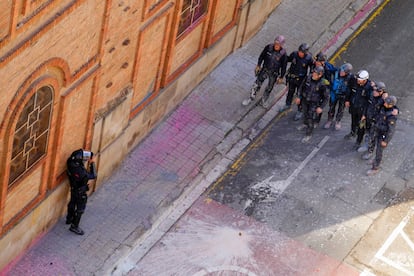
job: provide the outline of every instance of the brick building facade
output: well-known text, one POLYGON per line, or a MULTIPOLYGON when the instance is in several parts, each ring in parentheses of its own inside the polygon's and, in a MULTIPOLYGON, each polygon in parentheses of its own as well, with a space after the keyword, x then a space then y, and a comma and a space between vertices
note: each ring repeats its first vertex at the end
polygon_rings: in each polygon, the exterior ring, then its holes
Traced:
POLYGON ((0 86, 2 90, 0 101, 0 225, 0 268, 4 266, 30 245, 33 240, 57 221, 65 213, 68 196, 68 186, 65 171, 66 160, 72 151, 79 148, 90 149, 96 153, 99 178, 92 185, 91 192, 95 191, 111 173, 133 147, 137 145, 154 126, 180 103, 186 95, 218 64, 235 49, 243 45, 258 29, 272 10, 279 4, 280 0, 61 0, 7 0, 0 3, 0 86))

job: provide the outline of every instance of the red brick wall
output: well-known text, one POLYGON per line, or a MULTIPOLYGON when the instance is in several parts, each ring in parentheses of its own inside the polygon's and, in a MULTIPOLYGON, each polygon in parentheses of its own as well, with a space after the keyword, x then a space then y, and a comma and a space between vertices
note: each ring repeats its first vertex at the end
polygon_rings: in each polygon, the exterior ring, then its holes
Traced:
POLYGON ((95 86, 90 84, 85 90, 83 86, 85 81, 95 77, 99 67, 99 60, 101 40, 104 23, 104 13, 106 5, 104 1, 64 1, 59 2, 63 5, 50 5, 39 11, 28 9, 27 13, 23 13, 21 2, 16 1, 14 13, 11 9, 9 13, 13 16, 10 34, 0 47, 0 86, 4 90, 0 99, 0 156, 1 160, 0 171, 0 217, 1 233, 5 232, 31 209, 29 205, 34 203, 29 200, 22 204, 22 212, 12 212, 13 216, 4 217, 3 213, 15 209, 12 205, 16 202, 8 200, 12 193, 12 189, 24 182, 36 171, 41 171, 40 181, 33 182, 33 186, 38 186, 39 193, 37 202, 45 196, 46 189, 52 189, 58 185, 57 176, 63 173, 64 169, 56 164, 64 164, 68 155, 75 149, 90 144, 90 132, 94 111, 93 96, 95 86), (8 176, 12 145, 12 140, 17 118, 25 103, 34 93, 39 84, 53 86, 55 92, 47 155, 24 176, 9 189, 8 185, 8 176), (71 104, 75 98, 79 99, 76 104, 71 104), (57 143, 64 143, 63 147, 57 143))
MULTIPOLYGON (((210 0, 207 13, 190 30, 177 39, 177 32, 182 0, 61 0, 57 1, 45 0, 32 1, 24 0, 0 1, 0 86, 2 94, 0 98, 0 248, 12 241, 19 241, 12 250, 1 254, 0 268, 27 246, 33 238, 52 225, 66 209, 65 197, 67 181, 65 173, 66 159, 72 151, 82 147, 93 150, 98 156, 99 184, 108 176, 127 153, 154 127, 227 55, 233 50, 234 45, 243 45, 246 32, 249 36, 257 29, 250 27, 249 18, 265 18, 271 10, 254 8, 255 14, 246 15, 250 4, 244 0, 210 0), (24 105, 41 85, 50 85, 54 88, 53 109, 46 155, 10 187, 8 181, 11 154, 16 121, 24 105), (54 206, 53 213, 42 220, 30 220, 30 216, 43 217, 38 212, 46 212, 49 205, 54 206), (34 230, 22 240, 18 236, 29 226, 34 230), (203 59, 206 51, 216 58, 203 59), (191 66, 193 76, 186 73, 191 66)), ((270 5, 275 7, 279 0, 272 0, 270 5)), ((252 6, 262 1, 252 1, 252 6)))

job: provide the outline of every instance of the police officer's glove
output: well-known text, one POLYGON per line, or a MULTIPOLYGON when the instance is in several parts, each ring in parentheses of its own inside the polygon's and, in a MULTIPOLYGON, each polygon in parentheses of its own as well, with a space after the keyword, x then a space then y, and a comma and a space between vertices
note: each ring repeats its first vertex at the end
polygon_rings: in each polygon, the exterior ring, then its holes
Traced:
POLYGON ((362 129, 364 129, 366 126, 366 121, 367 120, 363 119, 361 120, 360 120, 359 124, 359 128, 362 129))
POLYGON ((86 193, 88 190, 89 192, 89 187, 87 184, 86 186, 82 186, 78 188, 78 192, 79 194, 86 193))
POLYGON ((259 73, 261 69, 261 67, 257 65, 255 69, 255 75, 257 76, 259 73))

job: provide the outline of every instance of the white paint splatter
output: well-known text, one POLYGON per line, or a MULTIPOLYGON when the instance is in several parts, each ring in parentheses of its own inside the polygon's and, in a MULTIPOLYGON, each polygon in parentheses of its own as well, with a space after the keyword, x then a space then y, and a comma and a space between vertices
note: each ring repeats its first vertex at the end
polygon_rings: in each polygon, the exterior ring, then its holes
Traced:
POLYGON ((165 236, 162 241, 157 247, 161 247, 162 254, 157 256, 151 256, 146 260, 151 260, 150 264, 146 263, 145 267, 141 267, 139 262, 136 268, 147 275, 172 275, 168 274, 179 271, 181 275, 205 275, 204 272, 215 271, 219 267, 225 270, 235 271, 251 276, 256 275, 247 269, 239 266, 239 264, 248 264, 256 268, 258 267, 252 261, 254 252, 251 248, 250 242, 254 242, 253 237, 248 233, 239 228, 206 222, 198 219, 191 220, 191 225, 186 225, 182 228, 177 228, 165 236))

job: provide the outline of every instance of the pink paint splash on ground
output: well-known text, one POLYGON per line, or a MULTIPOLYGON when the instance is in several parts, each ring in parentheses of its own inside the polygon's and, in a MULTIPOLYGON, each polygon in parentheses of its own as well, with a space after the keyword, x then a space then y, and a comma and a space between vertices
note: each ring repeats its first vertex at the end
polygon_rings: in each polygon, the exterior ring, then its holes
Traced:
POLYGON ((167 171, 177 172, 178 177, 181 179, 187 176, 195 176, 200 170, 198 166, 213 148, 216 145, 223 139, 224 135, 223 131, 213 123, 201 115, 189 105, 183 104, 168 118, 164 124, 151 135, 149 139, 145 140, 136 154, 139 158, 136 161, 140 163, 141 172, 145 178, 159 167, 163 168, 167 171))
MULTIPOLYGON (((21 255, 17 257, 10 263, 0 272, 0 276, 18 275, 42 276, 47 275, 56 275, 69 276, 76 275, 67 267, 70 267, 64 258, 51 252, 43 255, 35 254, 29 250, 28 251, 24 251, 21 255), (16 271, 15 265, 19 263, 18 271, 16 271), (20 265, 24 263, 24 266, 20 265), (14 271, 12 275, 11 271, 14 271)), ((30 244, 29 249, 35 247, 39 243, 41 243, 43 238, 47 233, 42 233, 30 244)))

